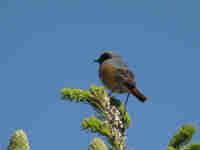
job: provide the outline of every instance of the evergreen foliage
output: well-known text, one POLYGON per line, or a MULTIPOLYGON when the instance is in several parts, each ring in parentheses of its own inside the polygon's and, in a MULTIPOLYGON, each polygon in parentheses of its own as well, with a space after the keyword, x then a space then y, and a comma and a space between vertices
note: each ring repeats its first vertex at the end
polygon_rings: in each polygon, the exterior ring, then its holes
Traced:
POLYGON ((97 114, 98 115, 89 117, 83 120, 82 124, 82 128, 87 130, 91 132, 94 132, 106 137, 109 144, 109 149, 112 150, 125 150, 126 130, 130 125, 131 120, 126 110, 124 105, 117 99, 113 97, 110 98, 107 94, 105 88, 103 87, 91 86, 89 90, 90 91, 85 90, 75 89, 64 88, 61 92, 63 101, 64 100, 66 100, 78 102, 83 102, 88 104, 92 106, 97 113, 97 114))
POLYGON ((7 150, 27 150, 31 149, 29 147, 28 139, 24 131, 22 130, 19 130, 15 131, 15 132, 10 139, 9 142, 7 150))
POLYGON ((98 138, 94 138, 89 147, 89 150, 107 150, 107 148, 103 141, 98 138))
MULTIPOLYGON (((106 137, 109 144, 109 150, 125 150, 126 148, 125 144, 126 136, 126 130, 130 125, 131 119, 126 110, 125 106, 119 100, 114 97, 109 97, 106 92, 106 90, 102 87, 91 86, 89 91, 85 90, 65 88, 61 91, 63 101, 64 100, 79 102, 83 102, 88 104, 92 106, 96 110, 97 114, 96 116, 92 116, 84 119, 82 123, 82 128, 94 133, 98 133, 101 135, 106 137)), ((190 124, 185 124, 179 129, 169 142, 167 150, 200 150, 200 143, 193 144, 189 144, 193 136, 196 131, 196 127, 190 124)), ((95 146, 91 147, 91 144, 89 150, 94 150, 95 146)))
POLYGON ((169 144, 167 150, 200 150, 200 143, 192 144, 188 144, 191 142, 192 138, 192 137, 196 131, 196 127, 194 125, 190 124, 185 124, 179 129, 178 130, 169 142, 169 144))
MULTIPOLYGON (((65 88, 61 90, 61 95, 62 100, 66 100, 72 102, 81 102, 85 104, 89 104, 96 112, 96 115, 85 118, 82 122, 82 129, 89 131, 93 133, 97 133, 99 135, 106 137, 108 144, 108 149, 102 140, 98 138, 94 138, 89 146, 88 150, 125 150, 126 148, 125 144, 126 140, 126 129, 130 127, 131 119, 124 105, 121 101, 113 97, 108 96, 104 87, 99 87, 92 85, 89 90, 73 89, 69 88, 65 88)), ((194 144, 190 144, 192 138, 196 131, 196 127, 191 124, 184 124, 175 134, 171 139, 166 150, 200 150, 200 141, 194 144)), ((16 130, 10 139, 7 150, 29 150, 30 148, 28 140, 26 135, 23 130, 16 130)))

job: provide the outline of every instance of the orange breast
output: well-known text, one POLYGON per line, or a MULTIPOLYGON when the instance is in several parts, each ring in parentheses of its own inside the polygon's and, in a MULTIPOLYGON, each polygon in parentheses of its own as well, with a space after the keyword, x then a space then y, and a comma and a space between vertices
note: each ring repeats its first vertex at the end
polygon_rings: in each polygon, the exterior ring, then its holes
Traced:
POLYGON ((114 89, 115 89, 117 85, 116 80, 116 69, 109 64, 102 64, 100 67, 99 74, 100 78, 105 86, 112 91, 114 91, 114 89))

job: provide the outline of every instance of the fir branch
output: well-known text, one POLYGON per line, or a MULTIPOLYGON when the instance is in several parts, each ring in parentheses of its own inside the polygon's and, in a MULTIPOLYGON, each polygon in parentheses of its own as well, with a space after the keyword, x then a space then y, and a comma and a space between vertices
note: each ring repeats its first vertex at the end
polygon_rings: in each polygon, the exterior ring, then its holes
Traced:
POLYGON ((98 133, 103 136, 107 137, 108 141, 110 144, 110 149, 115 150, 125 150, 126 130, 130 125, 131 119, 126 110, 123 104, 117 99, 113 97, 110 98, 107 94, 105 88, 103 87, 98 87, 93 85, 89 89, 89 91, 79 89, 75 89, 65 88, 61 91, 62 96, 62 100, 63 99, 71 101, 88 103, 89 104, 96 110, 97 114, 96 116, 89 117, 85 119, 82 123, 82 128, 92 132, 98 133))
POLYGON ((10 139, 9 142, 7 150, 28 150, 30 149, 28 139, 25 132, 22 130, 19 130, 15 131, 15 132, 10 139))
POLYGON ((183 150, 200 150, 200 142, 193 144, 187 146, 182 149, 183 150))
POLYGON ((94 138, 90 145, 88 150, 107 150, 107 148, 103 141, 98 138, 94 138))
POLYGON ((186 124, 182 126, 176 133, 172 138, 169 143, 169 146, 176 148, 174 149, 179 149, 184 146, 188 144, 191 141, 192 137, 196 131, 196 127, 191 124, 186 124))

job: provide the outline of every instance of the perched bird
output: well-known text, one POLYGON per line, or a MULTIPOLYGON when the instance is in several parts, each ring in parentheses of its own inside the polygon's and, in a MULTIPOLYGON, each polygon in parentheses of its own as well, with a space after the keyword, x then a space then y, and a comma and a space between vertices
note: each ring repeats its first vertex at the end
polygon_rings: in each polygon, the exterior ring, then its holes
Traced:
POLYGON ((122 58, 117 53, 110 51, 106 51, 101 54, 99 58, 94 61, 98 63, 99 63, 99 76, 104 85, 112 92, 110 93, 128 93, 125 105, 127 104, 128 100, 130 94, 134 95, 139 100, 142 102, 144 102, 148 99, 136 88, 136 83, 134 75, 125 63, 123 63, 122 58))

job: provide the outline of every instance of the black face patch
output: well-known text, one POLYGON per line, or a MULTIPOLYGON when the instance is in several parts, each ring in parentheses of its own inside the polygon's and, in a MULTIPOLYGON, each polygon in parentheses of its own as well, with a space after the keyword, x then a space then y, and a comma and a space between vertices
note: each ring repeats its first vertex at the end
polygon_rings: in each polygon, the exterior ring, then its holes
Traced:
POLYGON ((103 53, 98 60, 99 63, 103 63, 104 61, 112 58, 112 55, 109 53, 103 53))

